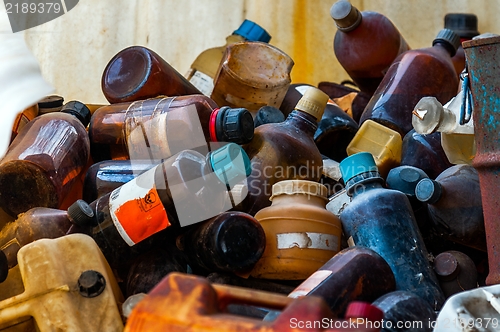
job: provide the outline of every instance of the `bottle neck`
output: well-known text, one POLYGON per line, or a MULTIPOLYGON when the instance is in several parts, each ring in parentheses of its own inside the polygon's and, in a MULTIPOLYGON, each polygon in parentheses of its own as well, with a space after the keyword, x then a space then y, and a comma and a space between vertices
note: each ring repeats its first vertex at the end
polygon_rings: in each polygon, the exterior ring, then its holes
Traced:
POLYGON ((282 205, 288 205, 303 204, 316 206, 322 208, 326 208, 327 201, 323 198, 318 196, 309 195, 307 194, 302 193, 298 194, 284 194, 273 196, 272 203, 273 206, 282 205))
POLYGON ((316 118, 308 113, 295 109, 290 113, 285 121, 286 124, 293 126, 303 132, 308 136, 313 137, 318 127, 316 118))
POLYGON ((438 41, 432 46, 437 49, 442 50, 442 52, 449 55, 451 59, 456 53, 456 50, 450 44, 443 42, 438 41))
POLYGON ((358 175, 347 181, 346 186, 347 194, 353 198, 369 190, 382 188, 382 184, 384 180, 380 176, 380 174, 376 171, 371 171, 363 173, 358 175))
POLYGON ((241 36, 236 34, 229 35, 231 36, 226 37, 226 46, 229 45, 234 44, 240 42, 246 41, 246 39, 245 38, 241 36))

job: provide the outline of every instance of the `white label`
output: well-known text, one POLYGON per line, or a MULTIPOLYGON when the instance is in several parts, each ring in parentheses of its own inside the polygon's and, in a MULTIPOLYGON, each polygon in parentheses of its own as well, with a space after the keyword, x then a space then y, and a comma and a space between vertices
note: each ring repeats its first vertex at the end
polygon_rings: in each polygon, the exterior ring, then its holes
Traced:
POLYGON ((338 217, 339 217, 345 208, 349 205, 351 201, 351 197, 349 197, 345 189, 342 189, 342 190, 338 192, 331 198, 329 202, 326 206, 326 209, 331 212, 338 217))
POLYGON ((323 159, 323 166, 322 170, 323 174, 324 175, 334 180, 339 181, 342 177, 340 170, 339 163, 331 159, 325 158, 327 159, 323 159))
POLYGON ((195 71, 192 77, 191 77, 189 81, 201 92, 205 95, 210 97, 214 88, 214 83, 212 78, 206 74, 199 71, 195 71))
POLYGON ((315 233, 307 232, 300 232, 298 233, 287 233, 277 234, 277 249, 289 249, 293 248, 310 249, 319 249, 333 251, 339 251, 339 240, 337 236, 332 234, 315 233))

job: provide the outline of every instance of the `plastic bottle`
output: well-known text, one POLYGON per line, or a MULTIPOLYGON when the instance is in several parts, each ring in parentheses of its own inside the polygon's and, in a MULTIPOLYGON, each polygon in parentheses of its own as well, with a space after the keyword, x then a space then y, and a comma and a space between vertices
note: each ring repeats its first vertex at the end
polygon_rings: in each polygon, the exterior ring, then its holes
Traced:
POLYGON ((256 128, 253 140, 243 147, 252 161, 252 172, 247 181, 249 194, 243 202, 243 211, 253 215, 263 208, 270 205, 269 197, 271 196, 272 186, 279 181, 294 179, 299 179, 319 182, 321 175, 322 157, 314 142, 314 134, 317 128, 317 123, 321 118, 327 102, 328 96, 316 88, 310 87, 284 122, 263 125, 256 128))
POLYGON ((70 101, 62 112, 55 112, 38 116, 24 127, 12 143, 0 165, 0 206, 10 215, 15 216, 34 207, 40 207, 59 208, 66 197, 85 170, 90 153, 89 139, 85 128, 89 121, 90 113, 82 103, 70 101))
POLYGON ((480 191, 479 175, 474 167, 467 165, 454 165, 443 172, 434 180, 428 179, 424 179, 419 182, 416 187, 416 197, 423 202, 427 203, 429 214, 433 222, 433 226, 438 234, 442 237, 450 240, 482 251, 486 251, 486 238, 484 224, 482 201, 480 191))
POLYGON ((434 308, 439 309, 445 300, 438 283, 437 279, 427 258, 428 254, 417 226, 410 204, 406 195, 399 191, 382 188, 383 181, 378 172, 373 157, 368 153, 359 153, 345 159, 339 164, 348 194, 352 196, 352 202, 344 208, 340 216, 344 232, 351 244, 369 247, 385 259, 393 271, 396 281, 396 289, 410 291, 420 296, 434 308))
POLYGON ((254 218, 246 213, 238 212, 224 212, 207 221, 190 226, 191 228, 179 236, 177 241, 178 247, 187 257, 188 264, 194 269, 200 268, 206 272, 216 272, 214 271, 241 273, 247 273, 252 269, 263 254, 266 243, 266 236, 260 223, 254 218))
POLYGON ((243 180, 250 173, 248 157, 238 145, 231 143, 219 149, 209 153, 206 157, 195 151, 185 150, 175 155, 104 196, 91 203, 95 216, 91 225, 86 218, 82 221, 74 217, 74 222, 83 227, 92 227, 90 234, 98 244, 112 267, 120 268, 126 266, 136 255, 151 249, 154 243, 161 243, 169 232, 160 232, 169 227, 176 228, 193 224, 210 218, 230 209, 236 203, 227 190, 243 180))
POLYGON ((111 104, 136 101, 159 96, 176 96, 198 94, 202 94, 199 90, 156 53, 146 47, 138 46, 131 46, 117 53, 110 61, 105 68, 102 76, 101 85, 103 93, 106 98, 111 104))
POLYGON ((326 187, 316 182, 300 180, 288 180, 279 182, 273 185, 272 205, 259 211, 255 216, 264 229, 266 237, 266 247, 262 257, 251 272, 252 277, 268 279, 303 280, 317 270, 333 256, 340 251, 340 240, 342 231, 339 219, 333 214, 326 210, 327 199, 326 194, 326 187))
POLYGON ((477 287, 477 270, 475 265, 471 258, 470 258, 464 253, 457 251, 446 251, 436 256, 433 263, 434 269, 439 280, 441 288, 447 298, 457 293, 475 288, 477 287))
POLYGON ((19 113, 14 122, 14 124, 12 130, 11 143, 15 137, 16 137, 18 133, 27 123, 35 118, 39 113, 38 104, 36 104, 24 110, 20 113, 19 113))
POLYGON ((192 95, 190 96, 170 97, 159 99, 144 100, 131 103, 121 103, 102 107, 93 114, 89 127, 89 135, 91 143, 91 151, 94 162, 118 158, 133 159, 145 159, 158 160, 165 159, 185 149, 201 148, 202 154, 208 152, 208 142, 234 142, 240 144, 247 143, 252 139, 254 129, 253 120, 247 109, 232 109, 228 107, 219 108, 210 98, 202 95, 192 95))
POLYGON ((365 109, 360 120, 360 124, 369 119, 376 121, 400 133, 403 138, 412 128, 412 112, 414 107, 421 98, 427 96, 436 97, 441 103, 445 103, 455 96, 458 90, 458 79, 451 58, 455 53, 460 42, 458 36, 450 30, 444 29, 437 34, 432 47, 407 51, 396 58, 365 109))
POLYGON ((70 221, 76 213, 81 220, 85 218, 92 219, 94 215, 93 212, 86 203, 79 200, 74 203, 67 211, 42 207, 36 207, 20 214, 16 220, 4 226, 0 233, 0 248, 5 254, 7 258, 9 268, 12 268, 18 264, 17 257, 18 251, 24 246, 30 243, 43 238, 56 238, 61 237, 70 233, 84 232, 85 231, 70 221))
POLYGON ((375 91, 394 60, 398 56, 410 48, 400 33, 390 20, 383 15, 375 12, 367 11, 360 12, 348 1, 342 0, 337 2, 330 8, 330 15, 334 20, 338 30, 335 35, 333 46, 335 54, 339 62, 356 84, 360 90, 372 95, 375 91))
POLYGON ((271 38, 267 31, 257 24, 249 20, 244 20, 238 29, 233 32, 230 36, 226 37, 226 44, 223 46, 211 48, 204 51, 196 58, 187 74, 185 76, 194 86, 207 96, 210 96, 213 90, 214 84, 214 79, 227 46, 238 42, 249 41, 258 41, 268 43, 271 38))
POLYGON ((262 42, 240 42, 227 46, 222 60, 214 80, 214 87, 211 97, 219 106, 242 107, 248 109, 254 117, 257 111, 263 106, 279 107, 286 93, 291 80, 290 73, 294 63, 290 57, 278 48, 262 42))
POLYGON ((463 13, 447 13, 444 18, 444 28, 449 29, 455 32, 460 38, 460 45, 457 49, 455 56, 451 57, 458 77, 464 69, 466 61, 465 53, 461 45, 461 43, 465 41, 470 40, 474 37, 480 34, 478 30, 478 21, 477 16, 473 14, 463 13))

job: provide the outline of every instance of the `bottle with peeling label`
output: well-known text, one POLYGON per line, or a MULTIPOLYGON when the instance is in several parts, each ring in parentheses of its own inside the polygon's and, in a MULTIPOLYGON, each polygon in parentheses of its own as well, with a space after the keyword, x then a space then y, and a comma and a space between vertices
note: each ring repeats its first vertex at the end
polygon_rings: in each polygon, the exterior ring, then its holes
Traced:
POLYGON ((342 231, 339 219, 326 209, 327 197, 327 188, 318 182, 299 180, 286 180, 274 184, 272 188, 273 194, 270 198, 272 205, 259 211, 255 216, 264 229, 266 236, 266 247, 262 257, 251 272, 252 277, 267 279, 303 280, 317 270, 333 256, 340 251, 340 240, 342 231))
POLYGON ((188 149, 196 149, 205 155, 209 150, 209 142, 233 142, 239 144, 247 143, 253 138, 254 126, 252 115, 245 109, 241 108, 218 107, 216 103, 208 97, 201 95, 182 96, 143 100, 130 103, 121 103, 102 107, 93 114, 89 126, 89 133, 92 157, 95 162, 112 159, 129 159, 158 160, 165 159, 181 151, 188 149))
POLYGON ((350 244, 365 246, 372 249, 385 259, 391 268, 395 276, 397 289, 413 292, 423 298, 436 310, 441 307, 445 299, 433 270, 428 260, 428 254, 418 227, 409 201, 405 194, 399 191, 384 188, 383 183, 372 155, 368 153, 358 153, 345 159, 340 163, 340 167, 347 191, 352 198, 351 204, 347 205, 340 215, 340 219, 346 236, 350 238, 350 244))
POLYGON ((211 48, 204 51, 196 58, 187 74, 185 75, 189 82, 191 83, 206 96, 210 96, 214 87, 214 79, 227 46, 238 42, 247 41, 252 41, 268 43, 271 38, 267 31, 257 24, 249 20, 244 20, 238 29, 233 32, 230 36, 226 37, 226 44, 223 46, 211 48))
POLYGON ((90 204, 95 213, 92 225, 86 220, 73 219, 75 223, 83 227, 92 227, 91 234, 112 266, 116 268, 126 266, 135 255, 150 249, 154 242, 165 241, 161 231, 169 227, 176 228, 193 224, 206 220, 232 208, 237 202, 228 190, 243 181, 250 172, 250 163, 244 151, 236 144, 230 143, 210 153, 206 157, 196 151, 184 150, 145 172, 106 195, 99 198, 90 204))

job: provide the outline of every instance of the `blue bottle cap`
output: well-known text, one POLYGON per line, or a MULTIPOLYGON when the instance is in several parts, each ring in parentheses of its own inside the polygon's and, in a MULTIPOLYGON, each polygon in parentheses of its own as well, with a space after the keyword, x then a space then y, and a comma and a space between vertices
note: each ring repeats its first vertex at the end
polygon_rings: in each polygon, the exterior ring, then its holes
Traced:
POLYGON ((234 143, 230 143, 212 152, 209 157, 209 161, 214 172, 221 182, 230 185, 231 187, 237 183, 243 181, 251 172, 251 165, 249 157, 243 149, 238 145, 234 143))
POLYGON ((362 152, 355 154, 348 157, 341 161, 339 167, 345 184, 354 177, 363 173, 369 172, 378 171, 375 161, 371 153, 365 152, 362 152))
POLYGON ((267 31, 257 24, 249 20, 244 20, 238 29, 232 33, 239 35, 243 37, 249 41, 255 41, 268 43, 270 41, 271 37, 267 31))
POLYGON ((400 191, 409 196, 414 198, 415 194, 416 187, 420 180, 428 177, 429 176, 422 170, 413 166, 405 165, 402 166, 396 167, 390 170, 388 175, 386 179, 386 184, 388 188, 400 191))
POLYGON ((435 203, 440 199, 442 192, 442 187, 438 182, 428 178, 426 179, 422 179, 417 185, 415 189, 416 196, 418 200, 427 203, 431 204, 435 203))

